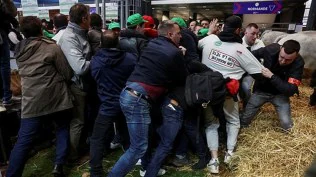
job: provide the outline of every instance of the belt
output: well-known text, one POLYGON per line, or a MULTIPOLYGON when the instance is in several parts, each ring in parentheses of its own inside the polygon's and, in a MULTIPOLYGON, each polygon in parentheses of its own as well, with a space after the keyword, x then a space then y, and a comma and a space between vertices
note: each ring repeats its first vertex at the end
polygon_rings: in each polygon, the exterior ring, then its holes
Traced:
POLYGON ((132 89, 132 88, 127 87, 124 89, 130 92, 136 96, 141 98, 147 101, 150 101, 150 97, 141 93, 137 91, 132 89))

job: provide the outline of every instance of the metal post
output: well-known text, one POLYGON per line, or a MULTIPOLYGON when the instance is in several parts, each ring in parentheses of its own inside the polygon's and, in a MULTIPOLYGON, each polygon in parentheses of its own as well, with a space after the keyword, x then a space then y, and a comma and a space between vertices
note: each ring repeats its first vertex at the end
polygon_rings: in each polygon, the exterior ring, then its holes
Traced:
POLYGON ((96 9, 96 13, 100 15, 99 1, 100 0, 95 0, 96 9))
POLYGON ((316 29, 315 25, 316 27, 316 8, 315 10, 316 6, 316 0, 312 0, 310 8, 310 10, 308 18, 307 24, 306 26, 307 30, 314 30, 316 29))
POLYGON ((103 29, 106 25, 106 14, 105 16, 106 12, 106 5, 105 1, 107 0, 102 0, 102 2, 101 15, 103 22, 103 29))
POLYGON ((126 21, 129 16, 129 4, 128 0, 125 0, 125 17, 126 21))
POLYGON ((124 10, 124 0, 121 0, 120 3, 120 23, 122 28, 125 27, 125 23, 124 10))

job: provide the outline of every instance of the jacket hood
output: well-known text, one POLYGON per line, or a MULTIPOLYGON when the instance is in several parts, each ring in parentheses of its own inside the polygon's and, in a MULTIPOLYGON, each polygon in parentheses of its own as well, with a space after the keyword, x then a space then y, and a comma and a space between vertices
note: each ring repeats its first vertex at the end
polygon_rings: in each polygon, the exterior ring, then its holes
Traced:
POLYGON ((93 60, 96 60, 101 63, 99 64, 108 65, 113 67, 115 66, 119 63, 125 58, 126 54, 125 52, 115 48, 109 48, 111 49, 106 48, 102 48, 95 54, 97 55, 93 56, 93 60))
POLYGON ((15 53, 15 57, 18 61, 22 62, 30 58, 36 52, 43 42, 54 44, 55 42, 52 40, 42 37, 31 37, 26 39, 25 39, 18 43, 16 47, 15 53))
POLYGON ((126 30, 122 30, 120 33, 120 37, 124 37, 131 38, 131 37, 142 38, 147 39, 147 37, 139 32, 135 30, 127 29, 126 30))

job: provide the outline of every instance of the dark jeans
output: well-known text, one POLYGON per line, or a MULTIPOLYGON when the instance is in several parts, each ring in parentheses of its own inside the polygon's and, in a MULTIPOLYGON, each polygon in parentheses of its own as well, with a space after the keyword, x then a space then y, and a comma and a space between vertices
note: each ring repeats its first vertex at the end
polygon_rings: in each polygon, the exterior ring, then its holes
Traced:
POLYGON ((182 107, 171 104, 169 98, 166 98, 163 103, 162 106, 162 114, 163 120, 162 125, 158 127, 157 132, 159 134, 160 138, 160 142, 149 164, 148 165, 147 164, 145 177, 156 177, 158 173, 163 161, 168 154, 171 150, 173 146, 173 143, 182 125, 183 119, 183 112, 182 107))
POLYGON ((179 136, 179 143, 177 147, 176 148, 176 155, 180 155, 185 156, 188 151, 188 143, 191 143, 196 152, 199 157, 200 158, 205 157, 208 153, 208 152, 205 140, 205 135, 204 137, 200 129, 197 128, 201 126, 196 125, 198 124, 197 119, 197 112, 195 109, 191 108, 189 111, 185 112, 185 117, 181 136, 179 136), (197 141, 197 134, 198 136, 199 141, 197 141))
POLYGON ((267 102, 271 102, 274 106, 277 112, 281 125, 281 126, 284 130, 288 130, 293 126, 293 122, 291 118, 290 101, 289 97, 281 94, 277 95, 274 95, 267 93, 257 91, 257 92, 253 93, 250 98, 245 110, 241 117, 240 122, 242 126, 249 126, 249 125, 257 113, 261 106, 267 102))
POLYGON ((3 39, 3 43, 4 44, 0 45, 0 70, 2 83, 3 95, 3 101, 8 101, 11 99, 12 95, 12 93, 10 89, 11 74, 10 61, 10 51, 9 46, 8 39, 6 34, 2 34, 2 32, 1 31, 1 35, 3 39))
POLYGON ((108 137, 113 126, 113 123, 115 119, 120 116, 123 116, 120 109, 117 110, 117 116, 109 115, 101 115, 99 114, 95 122, 92 135, 90 141, 90 168, 91 166, 90 173, 91 177, 104 177, 105 175, 102 165, 103 155, 105 148, 109 145, 110 141, 109 140, 111 139, 108 137))
POLYGON ((56 124, 56 151, 55 164, 64 164, 67 153, 69 138, 69 122, 71 114, 70 110, 66 110, 55 113, 49 115, 31 118, 25 118, 21 120, 21 124, 20 129, 18 135, 18 139, 11 153, 9 162, 10 162, 7 172, 6 177, 18 177, 22 176, 23 170, 27 159, 28 153, 32 147, 32 143, 33 143, 39 128, 41 124, 41 119, 49 119, 53 120, 56 124))

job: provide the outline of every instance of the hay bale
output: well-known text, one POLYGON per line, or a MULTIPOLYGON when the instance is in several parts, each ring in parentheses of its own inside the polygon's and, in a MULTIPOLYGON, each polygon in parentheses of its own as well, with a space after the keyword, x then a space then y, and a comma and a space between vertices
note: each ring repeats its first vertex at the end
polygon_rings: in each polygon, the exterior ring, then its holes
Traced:
POLYGON ((234 158, 233 165, 237 165, 235 172, 229 176, 248 177, 266 177, 270 176, 277 177, 299 177, 304 176, 304 172, 312 162, 316 149, 316 109, 308 105, 309 96, 313 90, 306 85, 300 86, 300 96, 291 97, 292 115, 294 126, 291 132, 287 133, 283 132, 280 128, 279 121, 276 113, 272 105, 267 105, 262 108, 256 119, 249 128, 241 130, 238 140, 238 145, 236 155, 234 158))

